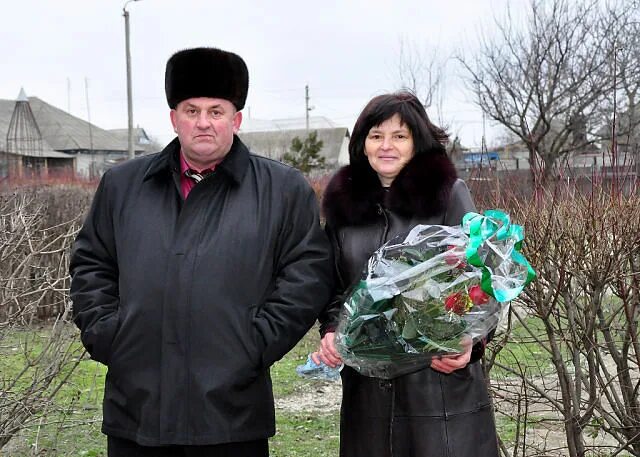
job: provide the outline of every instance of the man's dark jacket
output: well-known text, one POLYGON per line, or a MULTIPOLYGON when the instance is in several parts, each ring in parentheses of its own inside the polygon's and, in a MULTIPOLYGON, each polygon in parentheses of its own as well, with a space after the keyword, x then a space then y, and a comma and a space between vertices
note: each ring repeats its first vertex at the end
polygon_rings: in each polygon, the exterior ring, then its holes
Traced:
POLYGON ((177 138, 158 154, 129 161, 106 172, 98 188, 89 214, 76 240, 71 260, 71 292, 75 321, 81 331, 82 341, 93 359, 108 365, 104 401, 103 432, 149 446, 174 444, 199 445, 254 440, 275 434, 273 398, 269 367, 289 351, 310 328, 329 297, 333 286, 330 246, 319 224, 317 198, 299 171, 266 158, 253 156, 236 136, 231 150, 214 172, 193 189, 186 200, 181 198, 177 138))

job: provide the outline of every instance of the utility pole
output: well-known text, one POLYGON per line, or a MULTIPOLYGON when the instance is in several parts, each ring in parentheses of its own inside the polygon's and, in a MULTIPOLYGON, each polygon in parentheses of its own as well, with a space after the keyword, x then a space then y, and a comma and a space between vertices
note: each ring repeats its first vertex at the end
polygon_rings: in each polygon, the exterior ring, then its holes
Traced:
POLYGON ((309 86, 305 84, 305 104, 306 124, 306 129, 308 132, 309 128, 309 113, 314 107, 309 105, 310 98, 309 95, 309 86))
POLYGON ((87 113, 89 132, 89 142, 91 161, 89 174, 91 180, 98 176, 95 160, 95 155, 93 151, 93 143, 92 128, 90 112, 89 94, 88 85, 88 80, 85 76, 85 96, 87 108, 87 113))
POLYGON ((90 112, 89 92, 88 85, 88 80, 85 76, 85 96, 87 108, 87 114, 89 131, 89 135, 90 149, 93 154, 93 145, 92 128, 90 112))
POLYGON ((481 152, 484 154, 488 153, 487 152, 486 139, 486 119, 484 111, 482 113, 482 133, 481 148, 481 152))
POLYGON ((132 160, 135 156, 133 137, 133 119, 132 96, 131 66, 130 45, 129 18, 129 13, 126 9, 127 4, 131 1, 139 1, 137 0, 128 0, 123 7, 123 14, 125 22, 125 35, 126 57, 127 87, 128 122, 128 158, 132 160))
POLYGON ((70 93, 71 91, 71 87, 70 78, 67 77, 67 112, 70 113, 71 113, 71 108, 70 110, 71 102, 71 97, 70 93))

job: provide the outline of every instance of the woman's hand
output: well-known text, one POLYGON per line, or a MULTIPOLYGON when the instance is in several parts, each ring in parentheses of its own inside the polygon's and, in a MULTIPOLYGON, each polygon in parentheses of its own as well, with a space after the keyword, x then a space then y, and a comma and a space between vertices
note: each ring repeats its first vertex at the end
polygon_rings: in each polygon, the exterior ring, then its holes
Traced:
POLYGON ((456 370, 466 367, 470 361, 472 349, 472 342, 471 338, 463 338, 460 343, 463 348, 463 352, 454 356, 442 356, 432 359, 431 364, 431 368, 442 373, 449 374, 456 370))
POLYGON ((322 339, 319 350, 311 354, 311 358, 316 364, 320 364, 322 362, 329 367, 334 368, 342 364, 342 360, 335 345, 335 332, 327 332, 322 339))

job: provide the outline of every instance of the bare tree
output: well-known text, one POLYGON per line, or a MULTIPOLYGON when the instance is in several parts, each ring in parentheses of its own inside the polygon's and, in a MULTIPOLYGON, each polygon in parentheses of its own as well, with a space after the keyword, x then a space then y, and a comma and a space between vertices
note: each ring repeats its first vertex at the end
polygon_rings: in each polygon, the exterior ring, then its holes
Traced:
POLYGON ((427 109, 431 107, 435 109, 438 123, 444 126, 444 120, 442 116, 444 97, 444 79, 447 57, 443 57, 438 47, 434 47, 421 49, 416 43, 405 38, 399 38, 399 51, 397 69, 397 79, 402 88, 410 90, 415 94, 427 109))
POLYGON ((566 0, 533 0, 525 18, 519 20, 509 12, 503 21, 496 20, 496 36, 492 38, 481 37, 481 49, 475 57, 458 56, 466 72, 468 82, 475 95, 476 102, 486 115, 516 135, 527 148, 534 182, 541 183, 554 173, 554 166, 570 153, 584 151, 598 139, 596 133, 602 129, 602 113, 611 106, 623 79, 627 84, 629 93, 636 93, 640 80, 632 78, 638 55, 630 52, 625 57, 625 65, 614 66, 616 52, 621 49, 613 44, 622 42, 633 20, 632 1, 623 0, 612 6, 607 6, 596 0, 585 2, 573 2, 566 0))
POLYGON ((607 41, 607 46, 613 50, 614 57, 610 63, 610 72, 615 78, 614 83, 616 88, 609 106, 605 108, 603 115, 604 126, 599 134, 606 148, 614 154, 634 152, 640 141, 640 133, 638 129, 640 125, 640 100, 638 99, 640 87, 640 9, 636 4, 634 8, 620 12, 612 8, 602 20, 614 24, 611 28, 611 32, 602 38, 607 41), (616 147, 621 143, 623 148, 616 147))

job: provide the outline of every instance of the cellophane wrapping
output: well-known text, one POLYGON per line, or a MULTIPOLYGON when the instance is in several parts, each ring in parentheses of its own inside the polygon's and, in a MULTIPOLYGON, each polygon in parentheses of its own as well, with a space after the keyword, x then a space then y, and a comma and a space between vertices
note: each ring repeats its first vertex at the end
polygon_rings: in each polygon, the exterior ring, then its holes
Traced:
POLYGON ((405 236, 395 238, 384 244, 370 257, 361 279, 351 290, 343 306, 336 334, 336 344, 344 362, 364 375, 388 379, 429 367, 434 356, 446 357, 462 353, 466 346, 479 342, 497 327, 509 304, 536 275, 520 251, 523 235, 522 227, 511 224, 508 214, 493 209, 482 214, 467 213, 460 226, 418 225, 405 236))

